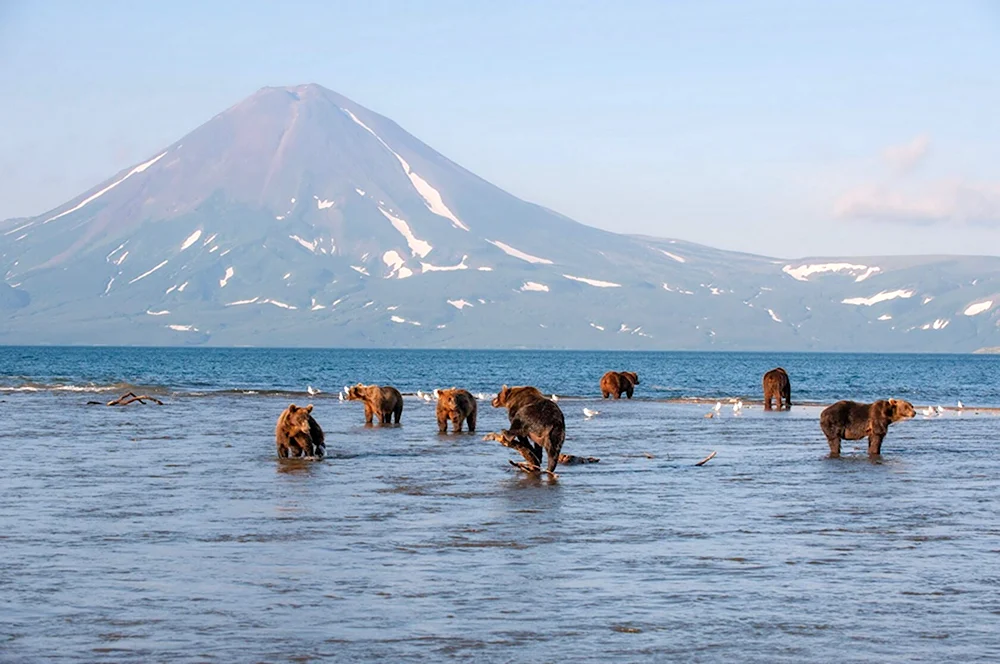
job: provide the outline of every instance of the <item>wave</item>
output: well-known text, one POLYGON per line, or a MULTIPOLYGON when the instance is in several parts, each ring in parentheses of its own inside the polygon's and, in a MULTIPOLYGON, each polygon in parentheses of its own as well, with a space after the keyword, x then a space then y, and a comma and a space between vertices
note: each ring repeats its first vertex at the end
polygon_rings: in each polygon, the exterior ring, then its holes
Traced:
POLYGON ((126 383, 101 384, 97 383, 74 384, 70 383, 41 383, 29 381, 14 385, 0 385, 0 393, 25 393, 48 392, 91 393, 125 393, 130 392, 150 394, 165 394, 170 391, 160 386, 142 386, 126 383))

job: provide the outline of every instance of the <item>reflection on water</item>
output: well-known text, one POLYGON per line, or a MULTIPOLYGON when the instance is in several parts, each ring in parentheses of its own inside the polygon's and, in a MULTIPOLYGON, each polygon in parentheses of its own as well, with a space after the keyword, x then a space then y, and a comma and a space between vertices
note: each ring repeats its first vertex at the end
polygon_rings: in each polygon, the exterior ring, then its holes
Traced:
POLYGON ((165 407, 87 408, 85 394, 15 393, 0 404, 0 464, 5 478, 0 500, 0 661, 307 661, 315 659, 602 661, 982 661, 1000 658, 1000 507, 995 417, 954 414, 892 426, 880 462, 868 461, 861 442, 845 442, 843 459, 828 460, 816 408, 703 419, 707 407, 649 402, 603 402, 600 416, 585 422, 581 402, 563 404, 569 432, 564 452, 601 457, 598 464, 560 467, 558 482, 509 468, 510 451, 480 438, 507 425, 504 412, 481 407, 479 435, 438 435, 432 406, 408 398, 401 427, 364 428, 362 410, 332 400, 318 402, 314 413, 326 431, 329 457, 323 462, 275 459, 273 427, 288 398, 232 395, 170 399, 165 407), (719 455, 701 468, 693 465, 715 449, 719 455))

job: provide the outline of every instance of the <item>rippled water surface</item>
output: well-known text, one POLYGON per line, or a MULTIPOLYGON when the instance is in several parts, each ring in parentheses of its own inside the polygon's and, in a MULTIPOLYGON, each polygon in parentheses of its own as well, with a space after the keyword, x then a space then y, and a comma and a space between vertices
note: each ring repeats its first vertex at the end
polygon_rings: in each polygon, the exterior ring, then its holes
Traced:
MULTIPOLYGON (((198 351, 135 351, 92 349, 58 350, 48 365, 42 349, 0 349, 6 390, 0 393, 0 661, 422 661, 455 658, 482 661, 996 661, 1000 656, 1000 461, 997 419, 991 410, 971 408, 893 425, 880 462, 869 462, 859 444, 845 443, 846 457, 831 461, 817 423, 820 406, 798 406, 789 413, 763 413, 759 407, 706 420, 706 405, 655 401, 654 383, 688 396, 757 396, 760 364, 774 366, 776 357, 752 355, 486 354, 469 364, 422 363, 428 355, 369 352, 339 364, 321 351, 230 351, 229 360, 199 359, 198 351), (526 476, 507 465, 511 452, 480 437, 506 425, 506 415, 481 402, 479 435, 436 435, 433 406, 408 396, 401 427, 364 428, 362 407, 322 394, 310 399, 327 434, 329 457, 325 462, 278 461, 274 455, 273 422, 289 401, 306 402, 305 395, 239 393, 342 384, 392 375, 408 391, 455 383, 486 391, 498 381, 533 383, 576 397, 561 400, 569 432, 564 452, 601 457, 596 465, 561 467, 558 480, 526 476), (594 375, 631 360, 646 370, 638 401, 597 401, 594 375), (120 383, 157 386, 166 405, 107 408, 86 401, 108 399, 120 383), (50 389, 91 382, 105 393, 50 389), (718 456, 701 468, 693 465, 713 450, 718 456), (308 353, 322 368, 311 374, 308 353), (694 382, 717 375, 719 385, 694 382), (585 421, 583 407, 601 411, 585 421)), ((914 403, 997 405, 996 369, 992 358, 872 356, 867 361, 797 354, 778 358, 811 398, 884 396, 870 375, 911 388, 914 403)))

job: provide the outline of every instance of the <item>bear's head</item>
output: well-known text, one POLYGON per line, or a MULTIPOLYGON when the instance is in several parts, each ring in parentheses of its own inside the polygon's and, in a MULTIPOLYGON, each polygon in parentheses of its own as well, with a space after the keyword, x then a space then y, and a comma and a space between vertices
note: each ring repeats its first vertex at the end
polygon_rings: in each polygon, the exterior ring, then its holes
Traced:
POLYGON ((637 373, 633 372, 621 372, 623 376, 627 377, 631 381, 633 385, 638 385, 640 382, 637 373))
POLYGON ((366 386, 359 382, 358 384, 349 388, 345 397, 349 400, 365 400, 369 393, 372 386, 366 386))
POLYGON ((294 404, 290 404, 286 412, 285 422, 288 429, 288 434, 290 438, 298 438, 300 437, 311 438, 310 415, 313 409, 313 405, 311 404, 304 407, 299 407, 294 404))
POLYGON ((898 399, 889 399, 888 401, 890 408, 888 414, 891 422, 896 422, 904 419, 908 419, 915 416, 915 410, 911 403, 907 401, 898 399))
POLYGON ((450 389, 441 389, 437 390, 438 398, 438 402, 441 406, 450 410, 453 410, 457 408, 456 398, 458 391, 455 387, 450 389))
POLYGON ((512 390, 507 385, 503 385, 501 389, 491 403, 494 408, 500 408, 506 406, 512 390))

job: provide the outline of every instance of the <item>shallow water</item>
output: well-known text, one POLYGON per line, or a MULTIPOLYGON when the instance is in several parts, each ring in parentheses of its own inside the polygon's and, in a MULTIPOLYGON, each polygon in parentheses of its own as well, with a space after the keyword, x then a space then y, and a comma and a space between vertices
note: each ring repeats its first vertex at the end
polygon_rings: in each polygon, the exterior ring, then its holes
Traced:
POLYGON ((564 452, 601 457, 596 465, 560 467, 558 481, 524 475, 507 464, 513 453, 480 437, 506 425, 506 415, 481 402, 479 435, 436 435, 433 406, 408 397, 401 427, 364 428, 362 406, 317 396, 315 414, 327 433, 329 458, 325 462, 278 461, 274 455, 273 424, 290 396, 219 393, 198 397, 168 391, 165 406, 87 407, 93 394, 43 390, 0 394, 0 469, 0 661, 309 661, 314 659, 604 661, 993 661, 1000 657, 1000 510, 997 417, 973 410, 893 425, 880 463, 867 460, 859 443, 845 443, 846 458, 831 461, 817 423, 819 407, 796 407, 789 413, 764 413, 758 408, 705 420, 705 405, 636 401, 561 400, 569 432, 564 452), (702 467, 692 465, 713 450, 719 455, 702 467), (584 406, 602 411, 591 421, 581 415, 584 406))

